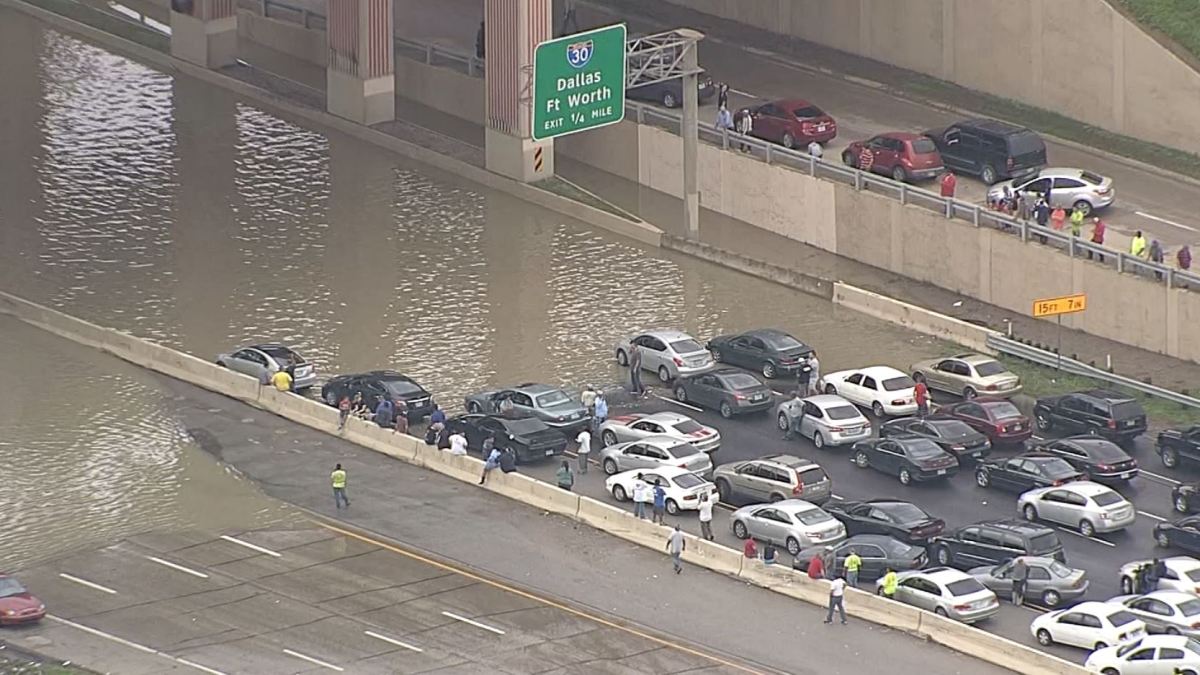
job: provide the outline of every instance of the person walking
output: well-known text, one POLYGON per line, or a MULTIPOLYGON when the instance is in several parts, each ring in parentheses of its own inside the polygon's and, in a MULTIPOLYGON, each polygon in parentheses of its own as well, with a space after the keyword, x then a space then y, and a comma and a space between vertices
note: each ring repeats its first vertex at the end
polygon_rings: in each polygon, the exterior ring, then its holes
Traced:
MULTIPOLYGON (((478 485, 484 485, 491 471, 492 471, 500 466, 501 451, 493 445, 491 448, 485 448, 484 454, 486 459, 480 480, 478 485)), ((485 446, 491 439, 490 437, 485 442, 485 446)))
POLYGON ((929 415, 929 394, 927 386, 923 378, 915 383, 914 390, 914 397, 919 417, 923 418, 929 415))
POLYGON ((277 391, 284 392, 290 392, 292 389, 293 379, 286 369, 280 369, 273 374, 271 378, 271 382, 277 391))
POLYGON ((893 599, 898 586, 898 577, 895 571, 889 567, 882 579, 882 592, 883 596, 889 599, 893 599))
POLYGON ((1011 573, 1012 583, 1012 601, 1015 606, 1022 606, 1026 589, 1028 574, 1028 567, 1023 557, 1017 557, 1013 565, 1011 573))
POLYGON ((832 623, 835 607, 840 616, 841 625, 846 625, 847 623, 844 605, 844 596, 846 581, 840 576, 831 581, 830 595, 826 618, 824 622, 826 625, 832 623))
POLYGON ((821 377, 821 364, 814 349, 808 360, 808 364, 811 368, 810 377, 810 381, 815 393, 820 394, 819 390, 821 377))
POLYGON ((1192 262, 1192 257, 1189 246, 1185 244, 1180 249, 1177 254, 1177 264, 1180 269, 1185 271, 1189 270, 1192 262))
POLYGON ((571 491, 575 480, 574 475, 571 470, 568 461, 563 460, 559 468, 556 473, 556 481, 559 488, 567 491, 571 491))
POLYGON ((716 121, 714 127, 718 133, 728 133, 734 129, 734 125, 732 113, 725 106, 719 106, 718 108, 716 121))
POLYGON ((857 587, 859 575, 862 563, 862 559, 856 552, 852 551, 847 557, 844 563, 847 583, 853 587, 857 587))
POLYGON ((728 101, 730 86, 725 82, 719 82, 717 88, 717 104, 719 108, 728 109, 728 101))
POLYGON ((945 198, 955 198, 957 179, 953 171, 947 169, 940 181, 940 195, 945 198))
POLYGON ((682 571, 681 555, 686 549, 686 540, 680 529, 680 525, 675 525, 673 532, 669 535, 666 546, 666 550, 670 553, 674 570, 676 574, 680 574, 682 571))
POLYGON ((662 525, 666 525, 665 524, 666 493, 661 481, 656 480, 652 488, 653 510, 653 517, 652 522, 662 525))
POLYGON ((581 475, 588 473, 588 466, 591 447, 591 433, 584 427, 579 433, 575 439, 578 445, 577 450, 578 470, 581 475))
MULTIPOLYGON (((1149 253, 1149 261, 1162 265, 1164 261, 1164 252, 1161 243, 1155 238, 1151 243, 1149 253)), ((1155 273, 1156 279, 1161 280, 1163 275, 1161 271, 1156 270, 1155 273)))
MULTIPOLYGON (((1097 216, 1093 218, 1093 227, 1090 239, 1091 243, 1101 246, 1103 246, 1106 232, 1106 224, 1097 216)), ((1103 253, 1097 252, 1096 255, 1099 261, 1103 263, 1105 259, 1103 253)), ((1089 260, 1093 259, 1093 251, 1089 250, 1088 255, 1089 260)))
POLYGON ((713 541, 714 537, 711 526, 713 515, 714 500, 710 498, 707 493, 702 493, 698 507, 698 516, 701 529, 701 536, 706 540, 713 541))
POLYGON ((649 492, 650 488, 644 479, 643 474, 639 473, 636 478, 632 489, 633 493, 632 498, 634 502, 634 513, 637 518, 641 519, 645 519, 646 515, 646 504, 652 500, 649 492))
POLYGON ((1146 240, 1141 230, 1138 230, 1130 245, 1130 254, 1136 257, 1142 258, 1144 259, 1148 257, 1148 250, 1146 240))
POLYGON ((631 386, 631 391, 634 396, 641 396, 643 392, 641 380, 642 364, 642 353, 640 347, 632 341, 629 345, 629 353, 628 360, 630 372, 631 386))
POLYGON ((338 431, 340 432, 344 431, 351 409, 351 400, 348 395, 343 395, 338 404, 338 431))
POLYGON ((341 509, 343 505, 348 508, 350 504, 346 493, 347 473, 339 462, 331 473, 331 483, 335 501, 335 509, 341 509))
POLYGON ((599 429, 607 419, 608 413, 608 405, 605 397, 602 391, 596 393, 593 420, 593 433, 599 433, 599 429))
POLYGON ((813 580, 825 579, 825 566, 822 552, 817 552, 809 561, 807 572, 809 578, 813 580))
MULTIPOLYGON (((748 109, 742 108, 734 116, 735 130, 744 137, 751 136, 753 129, 753 121, 752 116, 748 109)), ((751 151, 751 147, 747 142, 743 142, 739 144, 741 152, 747 152, 751 151)))
POLYGON ((786 415, 788 420, 788 424, 783 436, 783 440, 790 441, 793 437, 800 436, 801 423, 804 415, 804 405, 802 391, 796 390, 793 394, 792 402, 793 415, 786 415))

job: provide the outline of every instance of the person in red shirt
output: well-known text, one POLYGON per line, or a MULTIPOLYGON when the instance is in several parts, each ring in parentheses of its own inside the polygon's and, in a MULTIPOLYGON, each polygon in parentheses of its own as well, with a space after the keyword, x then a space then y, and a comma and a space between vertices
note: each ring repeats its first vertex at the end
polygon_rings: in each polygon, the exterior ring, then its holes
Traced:
POLYGON ((810 579, 819 580, 824 578, 824 562, 821 553, 816 553, 809 562, 807 573, 810 579))
POLYGON ((952 198, 955 196, 956 184, 956 176, 948 169, 941 179, 940 184, 940 193, 942 197, 952 198))
POLYGON ((756 544, 754 538, 747 538, 744 543, 743 552, 746 558, 751 560, 756 559, 758 554, 756 544))
POLYGON ((919 416, 924 417, 928 415, 928 389, 924 381, 917 381, 914 387, 914 396, 918 411, 919 416))
MULTIPOLYGON (((1098 245, 1103 245, 1106 231, 1106 224, 1098 217, 1093 217, 1093 228, 1091 238, 1091 242, 1098 245)), ((1096 253, 1100 262, 1104 262, 1104 255, 1101 253, 1096 253)), ((1087 253, 1089 260, 1093 259, 1093 251, 1089 250, 1087 253)))

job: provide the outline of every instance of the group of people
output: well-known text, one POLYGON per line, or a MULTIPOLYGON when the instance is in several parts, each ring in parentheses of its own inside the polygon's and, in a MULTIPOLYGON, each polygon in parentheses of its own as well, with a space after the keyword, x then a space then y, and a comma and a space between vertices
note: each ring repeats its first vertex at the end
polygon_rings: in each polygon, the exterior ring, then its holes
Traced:
POLYGON ((1133 569, 1133 592, 1137 594, 1149 593, 1157 589, 1159 581, 1169 575, 1165 562, 1155 557, 1151 562, 1140 564, 1133 569))
MULTIPOLYGON (((847 586, 857 587, 863 561, 857 553, 852 551, 842 563, 843 572, 836 572, 836 560, 831 549, 825 548, 812 556, 808 561, 807 576, 814 581, 825 580, 830 581, 830 593, 825 624, 832 623, 835 612, 838 613, 842 624, 847 624, 844 603, 844 594, 847 586)), ((882 578, 881 595, 890 599, 894 597, 898 584, 898 576, 894 569, 887 568, 882 578)))
MULTIPOLYGON (((353 397, 345 394, 338 400, 338 431, 344 431, 347 419, 352 416, 362 419, 374 421, 382 428, 392 428, 394 433, 406 434, 409 429, 409 411, 405 400, 382 396, 377 396, 373 407, 369 406, 361 391, 355 393, 353 397)), ((434 414, 442 412, 435 406, 434 414)), ((443 420, 445 413, 441 413, 443 420)))

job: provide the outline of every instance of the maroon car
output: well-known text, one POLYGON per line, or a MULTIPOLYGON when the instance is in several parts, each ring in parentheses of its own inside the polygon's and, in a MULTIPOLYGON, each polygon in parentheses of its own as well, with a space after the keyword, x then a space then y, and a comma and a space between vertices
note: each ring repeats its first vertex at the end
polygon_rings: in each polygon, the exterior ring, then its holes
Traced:
POLYGON ((752 120, 751 135, 764 140, 781 144, 790 149, 807 146, 812 141, 824 144, 837 136, 837 125, 833 118, 816 106, 802 99, 790 99, 771 102, 749 109, 752 120))
POLYGON ((938 407, 938 413, 954 417, 963 421, 973 428, 983 433, 992 441, 993 445, 1021 443, 1030 438, 1033 432, 1030 420, 1024 415, 1008 399, 985 397, 980 397, 938 407))
POLYGON ((890 176, 897 181, 919 181, 933 178, 945 171, 942 159, 933 141, 922 135, 903 132, 888 132, 863 141, 852 142, 842 154, 844 164, 863 170, 890 176))
POLYGON ((27 590, 16 578, 0 573, 0 625, 12 625, 40 621, 46 614, 45 605, 37 598, 31 594, 27 590))

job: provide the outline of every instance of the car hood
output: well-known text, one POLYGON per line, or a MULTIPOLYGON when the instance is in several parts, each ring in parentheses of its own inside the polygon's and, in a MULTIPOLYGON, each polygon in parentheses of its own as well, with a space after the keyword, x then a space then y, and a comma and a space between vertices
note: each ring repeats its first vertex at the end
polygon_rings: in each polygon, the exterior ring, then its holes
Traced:
POLYGON ((30 593, 21 593, 14 595, 0 598, 0 612, 11 611, 19 612, 24 610, 37 608, 41 606, 41 601, 30 593))

